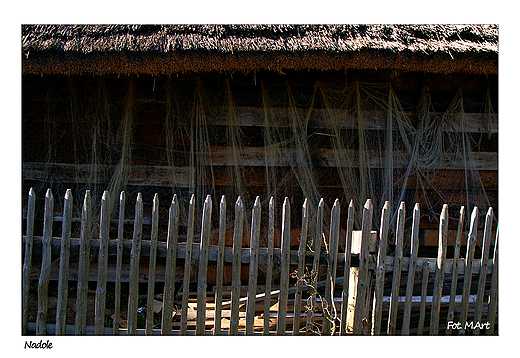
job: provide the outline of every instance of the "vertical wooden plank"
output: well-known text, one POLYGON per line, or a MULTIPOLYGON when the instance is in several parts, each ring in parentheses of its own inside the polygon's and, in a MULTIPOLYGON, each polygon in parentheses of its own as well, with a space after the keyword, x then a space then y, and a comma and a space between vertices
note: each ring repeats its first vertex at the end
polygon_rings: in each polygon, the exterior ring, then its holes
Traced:
POLYGON ((280 292, 278 301, 277 330, 277 335, 285 335, 286 327, 287 299, 288 286, 289 282, 290 255, 290 230, 291 226, 290 217, 290 203, 288 198, 286 197, 283 204, 282 213, 282 225, 281 248, 280 279, 280 292))
POLYGON ((324 316, 322 328, 322 335, 331 335, 331 325, 332 327, 332 334, 334 334, 335 328, 335 320, 337 316, 333 300, 334 284, 336 276, 337 264, 337 258, 339 235, 340 208, 338 199, 336 199, 331 212, 331 219, 329 239, 327 274, 326 282, 324 316))
POLYGON ((404 311, 403 318, 402 335, 410 335, 410 327, 411 311, 414 282, 417 258, 419 243, 419 230, 420 210, 419 205, 417 202, 414 207, 412 228, 411 247, 407 281, 405 301, 404 311))
POLYGON ((266 278, 266 283, 264 305, 264 311, 263 315, 264 319, 263 335, 269 335, 271 292, 272 279, 273 263, 274 239, 274 230, 275 210, 275 206, 274 199, 275 198, 271 197, 269 203, 269 212, 268 235, 267 251, 266 278))
POLYGON ((301 318, 301 300, 303 288, 303 277, 305 274, 305 256, 307 240, 308 228, 309 210, 307 197, 303 203, 302 210, 302 220, 300 241, 298 253, 298 276, 297 287, 295 295, 294 321, 293 326, 293 335, 299 335, 301 318))
POLYGON ((463 327, 457 332, 460 334, 465 334, 465 324, 468 317, 468 313, 469 299, 471 286, 473 266, 475 246, 476 242, 478 219, 478 207, 475 206, 471 215, 470 228, 468 235, 467 242, 466 256, 464 264, 464 276, 462 297, 461 306, 460 321, 463 327))
POLYGON ((120 194, 119 208, 118 227, 118 233, 116 245, 117 246, 116 259, 116 268, 115 291, 114 317, 113 324, 113 335, 119 335, 119 327, 121 319, 120 315, 121 311, 121 287, 122 269, 124 230, 124 223, 125 201, 125 193, 123 190, 120 194))
POLYGON ((351 200, 348 208, 347 221, 345 243, 345 257, 343 277, 344 281, 343 283, 342 296, 341 316, 340 323, 340 334, 343 335, 347 333, 347 316, 348 308, 349 286, 351 258, 352 244, 352 237, 354 218, 354 205, 352 200, 351 200))
POLYGON ((26 233, 25 250, 22 277, 22 335, 27 334, 28 312, 28 305, 30 280, 32 265, 32 258, 34 235, 34 223, 35 205, 36 197, 33 188, 30 188, 28 196, 27 216, 26 233))
POLYGON ((235 205, 235 222, 232 252, 233 252, 232 273, 231 296, 231 307, 230 326, 229 335, 238 335, 239 315, 240 286, 241 284, 242 246, 243 222, 244 210, 242 198, 239 196, 235 205))
POLYGON ((428 284, 429 274, 429 266, 428 262, 423 263, 422 276, 421 296, 420 313, 418 327, 418 335, 422 335, 424 331, 425 316, 426 306, 426 301, 428 284))
POLYGON ((251 236, 250 247, 249 277, 246 310, 246 335, 252 335, 254 326, 255 306, 258 271, 258 266, 259 244, 260 234, 261 210, 260 199, 257 195, 252 212, 251 236))
POLYGON ((405 208, 405 203, 401 202, 398 213, 396 235, 396 241, 394 257, 394 266, 391 292, 389 310, 389 317, 387 331, 387 335, 395 335, 396 329, 397 313, 401 275, 403 254, 402 250, 403 246, 404 230, 404 224, 406 215, 405 208))
POLYGON ((139 291, 139 266, 141 247, 143 216, 143 205, 141 193, 138 193, 135 208, 135 213, 133 237, 130 258, 129 289, 128 302, 127 325, 128 325, 127 332, 128 335, 136 335, 137 323, 138 297, 139 291))
POLYGON ((44 225, 42 243, 42 262, 38 286, 38 310, 36 320, 36 335, 46 335, 46 324, 48 309, 48 286, 50 277, 52 241, 52 232, 54 208, 54 201, 51 189, 48 189, 46 193, 45 200, 44 225))
POLYGON ((205 335, 206 305, 207 291, 207 274, 209 250, 209 240, 211 232, 212 201, 210 195, 207 195, 203 208, 201 234, 199 257, 197 297, 196 331, 196 335, 205 335))
POLYGON ((158 231, 159 209, 159 201, 158 194, 156 193, 153 200, 152 207, 152 221, 150 241, 149 271, 148 278, 147 297, 146 312, 145 335, 153 335, 154 307, 154 302, 156 266, 158 231))
POLYGON ((430 327, 430 335, 437 335, 439 332, 439 325, 440 307, 444 278, 447 244, 448 222, 448 205, 444 203, 440 218, 437 262, 435 271, 434 288, 432 300, 431 318, 430 327))
POLYGON ((390 214, 390 205, 389 201, 386 201, 382 210, 381 219, 379 240, 377 262, 375 277, 375 287, 372 317, 372 335, 380 335, 382 314, 382 308, 384 289, 385 266, 386 260, 387 243, 390 214))
POLYGON ((223 279, 225 246, 226 226, 226 200, 224 195, 222 195, 220 204, 219 231, 218 251, 217 258, 217 271, 215 295, 215 314, 214 331, 214 335, 220 335, 221 333, 222 304, 223 300, 223 279))
POLYGON ((367 289, 369 284, 368 282, 372 278, 368 276, 369 256, 369 245, 371 237, 371 228, 372 224, 373 208, 371 199, 367 199, 363 210, 362 229, 362 236, 361 251, 359 255, 359 274, 357 290, 357 296, 355 305, 354 318, 353 334, 358 335, 362 334, 365 318, 365 311, 366 295, 369 294, 367 289))
POLYGON ((161 335, 172 335, 173 308, 175 287, 175 281, 176 263, 178 247, 178 236, 179 220, 180 216, 179 211, 179 202, 176 194, 175 194, 170 205, 169 214, 167 240, 167 252, 165 272, 165 278, 163 298, 163 306, 161 328, 161 335))
POLYGON ((64 208, 62 226, 62 233, 60 253, 60 259, 58 285, 58 292, 56 314, 56 335, 65 335, 66 313, 68 293, 69 260, 70 258, 70 246, 71 226, 73 199, 71 189, 67 189, 64 199, 64 208))
POLYGON ((497 231, 495 240, 494 249, 493 263, 491 281, 488 308, 488 313, 487 320, 489 323, 489 328, 486 332, 487 335, 491 335, 494 334, 495 321, 498 299, 498 234, 499 230, 497 226, 497 231))
MULTIPOLYGON (((458 277, 459 260, 461 244, 462 233, 464 226, 464 220, 465 210, 464 206, 461 206, 458 225, 456 240, 454 250, 454 260, 452 268, 452 279, 450 291, 450 300, 448 309, 447 322, 453 321, 454 317, 454 310, 456 294, 458 277)), ((448 325, 446 332, 447 335, 451 335, 453 329, 452 325, 448 325)))
MULTIPOLYGON (((322 238, 323 234, 323 217, 324 201, 321 197, 318 207, 316 219, 316 224, 315 231, 313 237, 313 248, 314 252, 313 257, 313 264, 311 274, 311 282, 310 284, 311 290, 315 291, 317 288, 317 280, 319 269, 319 263, 321 251, 322 238)), ((307 314, 306 329, 307 334, 314 334, 317 330, 314 324, 314 314, 316 310, 316 299, 315 292, 311 292, 311 296, 308 302, 309 306, 307 310, 307 314)))
POLYGON ((110 209, 109 196, 108 191, 104 191, 101 203, 100 226, 100 234, 99 245, 98 262, 97 285, 95 299, 95 314, 94 335, 102 335, 104 332, 106 293, 107 270, 108 258, 109 229, 110 225, 110 220, 109 215, 110 209))
POLYGON ((81 223, 80 240, 79 260, 78 267, 78 275, 76 307, 75 332, 75 335, 85 335, 86 333, 87 296, 88 286, 88 279, 90 260, 90 243, 92 231, 91 198, 90 191, 86 190, 83 203, 81 223))
MULTIPOLYGON (((489 252, 491 237, 491 232, 493 220, 493 211, 492 207, 489 207, 486 217, 485 222, 484 234, 483 235, 482 251, 480 263, 480 267, 479 280, 477 294, 475 314, 474 323, 481 322, 482 314, 482 309, 484 297, 484 293, 487 275, 488 266, 489 258, 489 252)), ((474 331, 474 335, 479 335, 480 330, 477 324, 477 327, 474 331)))
POLYGON ((187 314, 188 308, 189 290, 191 275, 191 270, 192 262, 191 264, 193 243, 194 231, 195 200, 194 193, 192 195, 189 202, 188 221, 187 236, 185 250, 185 262, 184 269, 183 286, 183 290, 181 312, 181 322, 180 335, 187 335, 187 314))

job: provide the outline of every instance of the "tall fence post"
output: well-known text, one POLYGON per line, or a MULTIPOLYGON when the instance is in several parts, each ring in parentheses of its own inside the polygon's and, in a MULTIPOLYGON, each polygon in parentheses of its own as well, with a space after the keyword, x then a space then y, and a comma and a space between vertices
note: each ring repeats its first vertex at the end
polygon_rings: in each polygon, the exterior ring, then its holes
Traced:
MULTIPOLYGON (((469 299, 471 287, 472 276, 473 268, 474 254, 476 242, 478 219, 478 207, 475 206, 471 215, 470 230, 468 235, 467 244, 465 263, 464 270, 464 277, 462 297, 461 307, 460 320, 464 325, 467 320, 468 314, 469 299)), ((465 327, 457 332, 460 334, 465 334, 465 327)))
POLYGON ((264 304, 264 308, 263 319, 264 317, 263 335, 269 335, 270 323, 271 290, 272 282, 273 262, 274 240, 274 230, 275 210, 275 206, 274 197, 271 197, 269 203, 269 211, 268 234, 267 251, 266 278, 266 282, 264 304))
POLYGON ((402 335, 410 335, 410 325, 411 313, 412 299, 417 258, 419 242, 419 230, 420 210, 419 205, 417 202, 414 207, 412 228, 411 247, 406 289, 405 304, 404 309, 402 331, 401 330, 402 335))
POLYGON ((118 231, 118 233, 116 244, 116 271, 114 299, 115 300, 114 305, 113 332, 114 335, 119 335, 119 327, 121 319, 120 315, 121 311, 121 285, 122 271, 123 249, 124 222, 125 202, 125 193, 123 190, 120 194, 119 203, 118 231))
POLYGON ((175 287, 176 262, 178 247, 178 235, 179 219, 180 215, 179 210, 179 205, 177 195, 175 194, 172 199, 170 206, 169 213, 167 241, 167 252, 165 274, 165 279, 163 295, 163 305, 161 325, 161 335, 172 335, 173 308, 175 287))
POLYGON ((495 242, 494 247, 493 264, 489 297, 487 322, 489 322, 489 328, 486 332, 486 334, 490 335, 494 333, 495 322, 496 314, 498 299, 498 235, 499 230, 497 226, 495 242))
MULTIPOLYGON (((458 278, 459 258, 460 254, 462 231, 463 231, 465 210, 464 206, 461 206, 460 210, 458 226, 456 240, 454 250, 454 259, 452 269, 452 278, 450 292, 450 300, 448 309, 447 322, 453 321, 454 317, 454 310, 458 278)), ((447 335, 451 335, 453 329, 452 325, 448 325, 446 332, 447 335)))
POLYGON ((231 307, 230 324, 229 335, 238 335, 239 317, 240 284, 241 272, 241 265, 242 261, 241 257, 242 253, 242 244, 243 224, 244 208, 241 196, 239 196, 235 205, 235 222, 232 252, 233 252, 232 273, 231 300, 231 307))
POLYGON ((180 335, 187 335, 187 316, 191 274, 191 264, 193 243, 194 229, 195 203, 195 197, 193 193, 189 202, 188 220, 187 235, 185 247, 185 263, 184 267, 183 288, 181 312, 181 320, 180 335))
POLYGON ((83 202, 81 224, 79 257, 78 270, 77 297, 76 304, 75 335, 86 335, 86 330, 87 298, 90 255, 90 243, 92 231, 91 198, 89 190, 86 190, 83 202))
POLYGON ((32 266, 32 258, 34 235, 34 226, 35 204, 36 199, 34 190, 31 187, 28 195, 27 218, 26 233, 25 252, 22 273, 23 280, 22 283, 22 333, 23 335, 27 334, 29 289, 30 285, 30 278, 32 266))
POLYGON ((94 335, 102 335, 104 332, 106 293, 107 270, 108 258, 109 229, 110 225, 110 220, 109 215, 110 209, 109 196, 108 191, 104 191, 101 204, 100 225, 100 233, 98 259, 98 267, 97 284, 95 300, 95 316, 94 335))
POLYGON ((278 302, 277 333, 277 335, 285 335, 286 325, 287 299, 289 279, 290 257, 290 231, 291 225, 290 216, 290 206, 289 199, 286 197, 283 204, 282 215, 282 230, 281 243, 280 284, 280 292, 278 302))
POLYGON ((295 295, 295 301, 293 329, 293 335, 299 335, 301 318, 301 300, 303 288, 303 278, 305 274, 305 256, 307 240, 308 229, 309 211, 309 207, 307 197, 302 206, 302 224, 301 229, 300 242, 298 252, 298 270, 297 287, 295 295))
POLYGON ((430 271, 428 262, 424 262, 422 270, 422 277, 421 296, 420 313, 419 317, 418 330, 418 335, 422 335, 424 330, 425 319, 426 313, 426 302, 427 292, 429 277, 429 273, 430 271))
POLYGON ((331 221, 329 239, 327 273, 325 292, 325 302, 323 319, 322 332, 323 335, 331 335, 331 324, 335 328, 332 331, 333 334, 335 329, 336 311, 333 295, 335 278, 336 278, 337 260, 339 233, 340 207, 338 198, 336 199, 331 212, 331 221))
POLYGON ((381 214, 381 219, 378 252, 375 277, 375 281, 374 298, 372 316, 372 335, 380 335, 382 314, 382 308, 384 289, 384 281, 386 262, 386 256, 388 233, 390 214, 390 206, 389 201, 386 201, 381 214))
POLYGON ((206 292, 207 286, 207 273, 209 250, 209 240, 211 232, 212 201, 210 195, 207 196, 203 206, 202 222, 200 243, 198 272, 197 303, 196 328, 196 335, 205 335, 206 308, 206 300, 207 296, 206 292))
POLYGON ((341 305, 340 331, 340 335, 343 335, 347 333, 347 317, 349 297, 349 284, 350 274, 352 243, 352 238, 354 218, 354 205, 352 199, 349 204, 347 215, 347 220, 345 240, 345 256, 344 260, 343 283, 341 305))
POLYGON ((215 295, 215 307, 214 330, 214 335, 220 335, 221 333, 222 304, 223 300, 223 277, 225 250, 226 222, 226 200, 224 195, 222 195, 220 204, 219 231, 218 251, 217 260, 217 271, 215 295))
POLYGON ((128 326, 127 331, 128 335, 135 335, 137 327, 137 319, 139 284, 139 266, 142 235, 143 213, 143 205, 141 193, 138 193, 135 208, 135 215, 132 248, 130 256, 130 273, 129 280, 128 311, 127 316, 128 326))
POLYGON ((394 264, 392 284, 389 309, 389 317, 387 331, 387 335, 395 335, 396 331, 397 317, 397 313, 401 275, 403 255, 402 249, 403 249, 404 228, 405 218, 406 216, 405 203, 401 202, 398 213, 397 223, 396 238, 394 260, 394 264))
POLYGON ((150 242, 149 264, 148 277, 146 312, 145 333, 147 335, 153 335, 154 313, 154 295, 155 287, 156 265, 157 248, 159 217, 159 200, 157 192, 154 196, 152 207, 152 222, 150 242))
POLYGON ((251 231, 250 246, 249 277, 246 310, 246 335, 252 335, 254 327, 256 293, 258 270, 258 266, 259 244, 261 212, 260 199, 257 195, 252 212, 252 218, 251 231))
POLYGON ((48 189, 46 193, 45 200, 44 223, 42 246, 42 261, 40 275, 38 283, 38 308, 36 320, 36 335, 47 335, 46 323, 48 310, 48 288, 50 276, 52 245, 52 232, 54 209, 54 199, 51 189, 48 189))
POLYGON ((58 281, 58 293, 56 313, 56 335, 65 335, 66 314, 68 291, 70 248, 71 225, 72 213, 73 199, 71 190, 69 188, 66 192, 64 199, 64 203, 62 227, 62 233, 60 253, 59 278, 58 281))
POLYGON ((448 205, 444 203, 440 218, 437 262, 435 271, 434 288, 432 300, 430 331, 430 335, 437 335, 439 331, 440 308, 442 292, 444 280, 444 273, 446 261, 447 240, 448 232, 448 205))

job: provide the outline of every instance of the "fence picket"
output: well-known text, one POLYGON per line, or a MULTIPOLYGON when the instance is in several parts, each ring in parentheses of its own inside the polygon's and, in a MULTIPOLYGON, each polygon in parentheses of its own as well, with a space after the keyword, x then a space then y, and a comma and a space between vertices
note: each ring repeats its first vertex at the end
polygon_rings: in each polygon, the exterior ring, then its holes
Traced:
POLYGON ((104 334, 105 311, 106 299, 106 288, 107 274, 108 254, 109 232, 110 223, 109 212, 110 208, 109 195, 107 191, 104 191, 101 203, 100 226, 99 252, 98 255, 98 272, 96 293, 95 300, 95 316, 94 335, 100 335, 104 334))
POLYGON ((231 300, 231 311, 229 335, 238 335, 239 314, 240 289, 242 242, 244 208, 241 196, 239 196, 235 205, 235 222, 232 252, 233 252, 232 273, 231 300))
POLYGON ((69 188, 66 192, 64 199, 64 206, 62 226, 62 236, 60 254, 59 276, 58 283, 58 292, 56 314, 56 335, 65 335, 66 311, 67 306, 69 271, 70 247, 71 225, 73 199, 71 190, 69 188))
POLYGON ((48 189, 46 193, 45 200, 44 223, 42 246, 42 259, 41 270, 38 285, 38 308, 36 320, 36 335, 47 335, 46 323, 48 310, 48 288, 50 276, 52 241, 52 232, 54 209, 54 199, 51 189, 48 189))
POLYGON ((369 250, 369 245, 371 238, 371 228, 372 224, 373 208, 371 199, 367 199, 363 209, 362 229, 361 240, 361 248, 359 256, 359 273, 357 287, 357 296, 355 304, 353 331, 354 335, 359 335, 363 333, 365 322, 367 322, 365 314, 366 297, 369 292, 369 282, 372 278, 368 275, 368 268, 369 264, 368 260, 369 250))
POLYGON ((113 331, 113 335, 119 335, 119 327, 121 319, 120 315, 121 311, 121 286, 122 270, 123 248, 124 219, 125 205, 125 193, 123 190, 120 194, 119 206, 118 229, 118 233, 116 245, 117 246, 116 259, 116 268, 115 291, 114 295, 115 297, 114 308, 113 331))
POLYGON ((288 198, 286 197, 283 204, 282 213, 282 225, 281 248, 280 277, 280 292, 278 300, 277 331, 277 335, 285 335, 286 327, 287 297, 289 280, 290 258, 290 230, 291 226, 290 215, 290 203, 288 198))
MULTIPOLYGON (((471 215, 470 230, 468 234, 467 244, 466 255, 464 266, 464 276, 462 297, 461 306, 460 320, 464 325, 467 320, 468 314, 469 299, 471 286, 473 266, 475 246, 476 242, 477 229, 478 221, 478 207, 475 206, 471 215)), ((465 334, 465 326, 463 329, 459 330, 459 334, 465 334)))
POLYGON ((184 269, 183 286, 183 290, 181 312, 181 322, 180 335, 187 335, 187 321, 188 301, 189 297, 191 274, 191 270, 192 262, 191 264, 192 255, 194 228, 195 202, 195 197, 193 193, 189 202, 188 220, 187 237, 185 247, 185 262, 184 269))
POLYGON ((36 197, 33 188, 30 188, 28 196, 26 235, 24 261, 22 271, 22 333, 24 336, 27 332, 29 296, 30 279, 32 266, 32 258, 34 234, 34 225, 35 205, 36 197))
POLYGON ((401 202, 398 213, 396 234, 396 238, 394 260, 394 266, 391 292, 389 310, 389 317, 387 329, 387 335, 395 335, 396 330, 397 314, 401 273, 403 256, 402 247, 403 249, 404 228, 404 224, 406 212, 405 207, 405 203, 401 202))
POLYGON ((211 230, 212 201, 209 194, 207 196, 203 206, 202 222, 199 257, 198 264, 198 271, 197 304, 196 327, 196 335, 205 335, 206 307, 206 300, 207 296, 206 292, 207 286, 207 273, 209 249, 209 241, 211 230))
POLYGON ((409 265, 406 290, 405 303, 403 316, 402 335, 410 335, 410 324, 411 314, 412 298, 417 258, 419 242, 419 230, 420 210, 419 205, 420 204, 416 203, 414 209, 413 216, 412 231, 411 244, 409 265))
POLYGON ((76 309, 75 330, 75 335, 85 335, 86 333, 87 296, 88 286, 88 278, 90 259, 90 244, 92 228, 91 201, 90 191, 86 190, 83 203, 81 223, 80 240, 79 260, 78 267, 78 275, 76 309))
POLYGON ((138 193, 135 208, 135 215, 133 237, 130 258, 129 290, 128 299, 127 326, 128 324, 127 333, 129 335, 135 335, 137 328, 138 292, 139 294, 139 266, 142 235, 143 213, 143 205, 141 193, 138 193))
POLYGON ((428 262, 424 262, 423 266, 422 275, 421 299, 420 308, 420 313, 418 327, 418 335, 422 335, 424 330, 425 319, 426 313, 426 301, 428 284, 429 276, 429 266, 428 262))
POLYGON ((486 332, 486 334, 490 335, 494 333, 495 322, 496 314, 498 299, 498 227, 497 229, 494 247, 493 264, 489 297, 487 322, 489 322, 489 328, 486 332))
POLYGON ((224 255, 225 249, 226 223, 226 200, 224 194, 221 199, 220 205, 219 230, 218 252, 217 259, 217 275, 216 279, 215 300, 215 308, 214 331, 214 335, 221 335, 222 304, 223 300, 222 294, 223 286, 224 255))
MULTIPOLYGON (((465 207, 461 205, 460 212, 457 233, 455 245, 454 250, 454 259, 452 269, 452 279, 450 293, 450 300, 448 309, 447 322, 453 321, 454 317, 454 309, 458 278, 459 256, 460 256, 461 240, 464 223, 465 207)), ((446 331, 446 335, 451 335, 453 329, 452 325, 449 325, 446 331)))
POLYGON ((295 295, 294 317, 293 328, 293 335, 299 335, 301 318, 301 300, 303 288, 303 278, 305 274, 305 255, 306 249, 308 228, 309 210, 308 200, 306 198, 302 206, 302 225, 301 229, 300 242, 298 252, 298 272, 297 287, 295 295))
POLYGON ((165 279, 163 295, 163 305, 161 325, 161 335, 172 335, 173 308, 175 287, 175 277, 178 242, 179 212, 179 205, 177 195, 175 194, 170 205, 169 214, 167 240, 167 252, 165 274, 165 279))
POLYGON ((430 335, 437 335, 439 331, 440 306, 443 286, 446 256, 447 244, 448 220, 448 205, 444 203, 443 208, 440 216, 439 233, 437 263, 435 271, 434 288, 432 300, 431 318, 430 327, 430 335))
POLYGON ((269 203, 269 212, 268 235, 267 249, 266 280, 265 294, 264 305, 264 311, 263 316, 264 318, 263 335, 269 335, 270 323, 271 290, 272 282, 272 277, 274 242, 274 231, 275 209, 275 204, 274 199, 275 198, 271 197, 269 203))
POLYGON ((258 267, 259 244, 261 212, 260 199, 257 195, 252 212, 252 216, 250 250, 249 277, 246 310, 246 335, 253 335, 255 310, 256 292, 257 285, 258 267))
POLYGON ((319 268, 319 263, 321 250, 322 238, 324 200, 321 197, 318 207, 316 218, 316 225, 313 239, 313 248, 314 252, 313 257, 313 264, 311 273, 310 286, 313 291, 308 299, 308 303, 306 327, 307 334, 312 334, 316 332, 314 320, 316 309, 316 300, 317 280, 319 268))
MULTIPOLYGON (((478 288, 474 322, 481 322, 482 314, 482 310, 487 273, 489 257, 489 253, 491 237, 491 233, 493 218, 493 209, 490 207, 488 210, 486 217, 483 237, 482 250, 480 264, 480 268, 478 288)), ((475 335, 479 335, 480 329, 478 325, 474 332, 475 335)))
POLYGON ((153 335, 154 315, 154 295, 155 287, 156 265, 158 231, 159 209, 159 201, 158 194, 156 193, 153 200, 152 207, 152 222, 150 242, 149 267, 147 294, 146 314, 145 331, 145 335, 153 335))
POLYGON ((347 215, 347 223, 345 239, 345 257, 344 262, 343 281, 342 296, 341 305, 340 328, 339 334, 343 335, 347 333, 347 322, 348 302, 350 270, 351 260, 352 237, 354 217, 354 209, 353 200, 351 200, 349 204, 347 215))
MULTIPOLYGON (((324 307, 324 315, 322 329, 322 335, 331 335, 331 325, 335 328, 335 322, 336 318, 335 307, 333 300, 334 283, 336 278, 337 260, 339 233, 340 207, 338 199, 336 199, 331 212, 331 221, 329 239, 328 256, 327 273, 325 293, 326 310, 324 307)), ((332 334, 334 334, 335 329, 332 329, 332 334)))
POLYGON ((389 214, 390 206, 389 201, 386 201, 381 214, 381 219, 379 240, 377 262, 376 267, 374 297, 372 316, 372 335, 380 335, 382 314, 382 308, 384 289, 384 285, 385 267, 387 244, 390 213, 389 214))

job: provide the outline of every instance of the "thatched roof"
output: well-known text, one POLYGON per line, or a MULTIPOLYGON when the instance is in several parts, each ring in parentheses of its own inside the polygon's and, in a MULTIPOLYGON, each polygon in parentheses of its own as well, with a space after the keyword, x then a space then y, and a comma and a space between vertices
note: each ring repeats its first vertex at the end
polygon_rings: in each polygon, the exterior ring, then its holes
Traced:
POLYGON ((348 69, 387 68, 415 71, 450 73, 456 72, 497 74, 498 70, 498 26, 494 25, 23 25, 22 32, 23 69, 24 74, 79 74, 83 73, 100 74, 171 74, 180 72, 233 71, 304 69, 331 70, 348 69))

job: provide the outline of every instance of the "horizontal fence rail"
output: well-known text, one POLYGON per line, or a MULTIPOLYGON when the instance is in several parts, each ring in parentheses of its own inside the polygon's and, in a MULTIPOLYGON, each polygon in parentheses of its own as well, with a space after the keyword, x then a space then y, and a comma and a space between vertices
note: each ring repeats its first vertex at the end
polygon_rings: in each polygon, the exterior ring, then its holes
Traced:
POLYGON ((488 208, 480 247, 476 258, 478 207, 473 208, 468 234, 464 234, 465 207, 460 210, 453 255, 447 253, 448 206, 444 205, 439 221, 438 257, 418 257, 420 204, 414 206, 410 231, 405 228, 406 209, 403 202, 398 207, 394 242, 389 242, 391 208, 387 201, 382 209, 378 228, 374 220, 374 209, 369 198, 362 208, 361 230, 354 230, 354 204, 350 201, 345 222, 342 226, 339 200, 335 201, 328 216, 322 199, 315 209, 305 200, 302 209, 298 246, 292 245, 291 204, 287 197, 282 204, 281 231, 276 231, 275 202, 272 197, 266 209, 256 197, 250 217, 240 196, 235 203, 232 245, 226 247, 226 215, 230 212, 224 196, 217 204, 207 195, 199 219, 193 195, 186 209, 181 207, 177 195, 173 196, 169 209, 166 240, 158 241, 159 201, 157 194, 153 200, 150 233, 143 233, 143 198, 137 194, 132 237, 124 237, 126 193, 120 193, 116 235, 110 228, 110 197, 106 191, 101 200, 99 215, 95 215, 89 190, 85 193, 81 209, 80 237, 71 237, 71 220, 74 200, 69 189, 64 196, 61 237, 53 237, 54 198, 50 189, 46 192, 42 236, 34 235, 36 193, 31 188, 28 201, 26 230, 23 236, 22 305, 22 334, 51 335, 294 335, 309 334, 326 335, 497 334, 498 286, 498 229, 492 238, 493 210, 488 208), (187 212, 186 235, 179 235, 181 211, 187 212), (218 235, 218 244, 211 244, 211 235, 218 235), (462 238, 467 236, 466 245, 462 252, 462 238))

